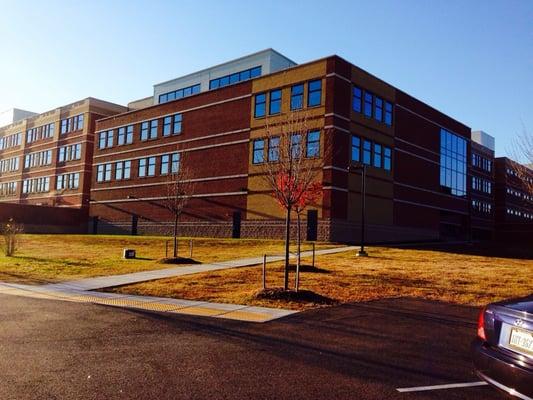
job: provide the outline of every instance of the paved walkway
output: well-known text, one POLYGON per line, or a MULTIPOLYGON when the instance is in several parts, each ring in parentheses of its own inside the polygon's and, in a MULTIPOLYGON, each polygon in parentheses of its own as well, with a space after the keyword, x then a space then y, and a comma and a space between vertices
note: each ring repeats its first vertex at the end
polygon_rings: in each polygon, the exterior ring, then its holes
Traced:
MULTIPOLYGON (((185 266, 127 274, 92 278, 54 284, 38 285, 29 285, 6 283, 0 282, 0 294, 85 303, 91 303, 111 306, 169 313, 211 317, 252 322, 266 322, 293 314, 298 311, 282 309, 200 301, 196 301, 177 299, 98 292, 92 290, 159 279, 193 274, 203 272, 257 265, 263 262, 262 256, 216 263, 185 266)), ((316 255, 332 254, 354 250, 359 247, 347 246, 315 251, 316 255)), ((284 260, 284 256, 269 256, 266 261, 271 262, 284 260)), ((302 256, 312 256, 312 251, 302 252, 302 256)), ((295 259, 295 254, 290 256, 295 259)))
POLYGON ((252 322, 266 322, 293 314, 298 311, 280 309, 231 304, 207 302, 145 296, 138 296, 113 293, 96 292, 63 288, 54 289, 44 286, 0 283, 0 294, 10 295, 34 298, 65 301, 81 303, 91 303, 124 308, 128 308, 177 314, 214 317, 219 318, 252 322))
MULTIPOLYGON (((253 257, 216 263, 185 266, 180 266, 164 269, 139 272, 119 275, 115 275, 91 278, 46 285, 45 286, 51 289, 60 289, 65 288, 81 290, 93 290, 125 285, 147 281, 193 274, 198 273, 257 265, 263 263, 263 257, 253 257)), ((356 246, 346 246, 320 250, 315 251, 316 255, 332 254, 354 250, 360 248, 356 246)), ((268 256, 266 262, 273 262, 283 260, 285 256, 268 256)), ((313 255, 311 251, 302 252, 302 257, 313 255)), ((291 258, 296 258, 292 253, 291 258)))

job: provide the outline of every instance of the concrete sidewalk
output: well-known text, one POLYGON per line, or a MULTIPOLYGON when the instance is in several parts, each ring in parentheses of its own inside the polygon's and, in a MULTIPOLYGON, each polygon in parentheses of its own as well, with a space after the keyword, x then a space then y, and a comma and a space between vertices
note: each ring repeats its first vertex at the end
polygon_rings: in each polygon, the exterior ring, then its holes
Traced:
POLYGON ((42 286, 0 283, 0 294, 19 296, 33 298, 105 305, 109 306, 186 315, 203 316, 251 322, 265 322, 284 317, 296 313, 297 311, 281 309, 232 304, 207 302, 145 296, 138 296, 113 293, 94 292, 64 288, 53 288, 42 286))
MULTIPOLYGON (((118 275, 114 275, 70 281, 54 284, 43 285, 43 287, 53 290, 56 289, 93 290, 125 285, 147 281, 193 274, 198 273, 257 265, 263 263, 263 257, 253 257, 216 263, 185 266, 179 266, 170 268, 118 275)), ((355 250, 360 248, 357 246, 346 246, 328 249, 318 250, 314 254, 319 255, 331 254, 355 250)), ((273 262, 283 260, 285 256, 267 256, 267 262, 273 262)), ((302 257, 311 256, 311 251, 302 252, 302 257)), ((291 258, 295 258, 295 254, 291 254, 291 258)))

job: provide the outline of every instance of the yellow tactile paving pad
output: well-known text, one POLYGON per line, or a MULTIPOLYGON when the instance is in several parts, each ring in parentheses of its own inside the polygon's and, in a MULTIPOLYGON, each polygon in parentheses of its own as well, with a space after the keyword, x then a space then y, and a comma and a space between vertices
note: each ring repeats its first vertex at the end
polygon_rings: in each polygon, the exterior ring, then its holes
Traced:
POLYGON ((125 297, 104 297, 90 294, 90 292, 86 295, 75 293, 48 291, 50 292, 35 291, 28 289, 22 289, 14 287, 0 287, 0 293, 31 298, 48 299, 84 303, 89 303, 113 306, 117 307, 132 308, 162 312, 169 312, 179 314, 222 318, 242 321, 255 322, 263 322, 277 318, 267 313, 242 310, 238 309, 234 310, 214 307, 206 303, 206 305, 194 305, 144 301, 132 299, 125 297))

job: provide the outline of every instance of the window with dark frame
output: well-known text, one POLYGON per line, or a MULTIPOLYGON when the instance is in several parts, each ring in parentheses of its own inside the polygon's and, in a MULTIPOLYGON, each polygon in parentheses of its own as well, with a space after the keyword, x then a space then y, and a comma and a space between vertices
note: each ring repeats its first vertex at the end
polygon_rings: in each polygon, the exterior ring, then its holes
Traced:
POLYGON ((316 130, 308 132, 307 136, 306 151, 306 156, 307 158, 318 157, 320 154, 320 132, 319 130, 316 130))
POLYGON ((352 95, 352 108, 355 112, 360 113, 361 113, 362 109, 362 91, 359 87, 355 86, 353 86, 352 95))
POLYGON ((376 96, 375 98, 374 105, 374 117, 376 121, 382 122, 383 118, 383 99, 380 98, 376 96))
POLYGON ((321 104, 321 97, 322 89, 321 91, 322 84, 321 86, 322 82, 321 80, 316 80, 308 82, 308 96, 307 94, 308 101, 307 103, 308 107, 312 107, 317 106, 321 104))
POLYGON ((368 140, 363 140, 363 155, 362 159, 363 163, 367 165, 371 165, 372 163, 372 142, 368 140))
POLYGON ((173 117, 173 134, 180 134, 182 130, 182 114, 175 114, 173 117))
POLYGON ((275 162, 279 161, 279 152, 280 138, 276 136, 277 137, 270 137, 268 140, 268 161, 271 162, 275 162))
POLYGON ((386 125, 390 126, 392 125, 393 113, 393 104, 387 101, 385 103, 385 117, 384 121, 386 125))
POLYGON ((361 140, 360 138, 356 136, 352 136, 351 147, 351 160, 355 162, 360 162, 361 156, 361 140))
POLYGON ((258 118, 263 117, 266 115, 266 93, 255 94, 254 118, 258 118))
POLYGON ((281 111, 281 105, 282 93, 281 89, 278 89, 270 91, 269 106, 269 114, 272 115, 279 114, 281 111))
POLYGON ((264 162, 264 149, 265 143, 264 139, 255 139, 253 142, 253 156, 252 160, 253 164, 259 164, 264 162))
POLYGON ((158 120, 157 119, 153 119, 155 120, 150 121, 150 130, 149 137, 150 139, 154 139, 158 137, 157 136, 158 120))
POLYGON ((296 84, 298 85, 293 85, 291 88, 291 110, 297 110, 303 108, 303 101, 304 85, 302 84, 296 84))
POLYGON ((291 151, 290 151, 292 158, 299 158, 302 154, 302 147, 301 149, 302 143, 302 138, 301 134, 292 134, 291 136, 291 140, 290 147, 291 151))
POLYGON ((372 117, 373 98, 373 94, 367 91, 365 91, 364 96, 364 115, 369 118, 372 117))
POLYGON ((383 167, 382 166, 382 147, 380 144, 374 143, 374 152, 373 163, 374 167, 379 168, 383 167))
POLYGON ((163 136, 169 136, 171 133, 172 117, 170 116, 166 116, 163 120, 163 133, 162 131, 163 136))
POLYGON ((141 123, 140 138, 141 141, 145 141, 148 140, 148 136, 149 122, 147 121, 141 123))

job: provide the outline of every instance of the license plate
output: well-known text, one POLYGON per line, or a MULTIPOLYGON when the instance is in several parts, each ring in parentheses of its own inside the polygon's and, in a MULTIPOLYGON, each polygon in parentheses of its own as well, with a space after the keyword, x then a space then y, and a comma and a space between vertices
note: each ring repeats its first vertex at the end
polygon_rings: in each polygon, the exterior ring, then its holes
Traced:
POLYGON ((513 328, 511 329, 511 333, 509 341, 509 346, 518 351, 531 355, 533 355, 533 333, 525 330, 513 328))

